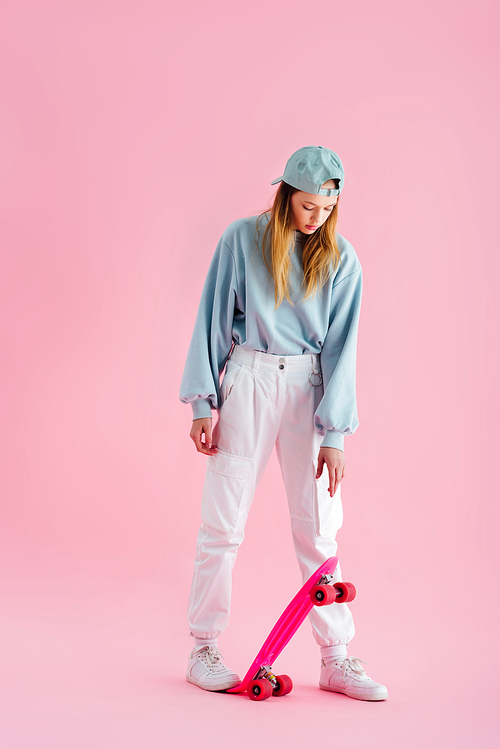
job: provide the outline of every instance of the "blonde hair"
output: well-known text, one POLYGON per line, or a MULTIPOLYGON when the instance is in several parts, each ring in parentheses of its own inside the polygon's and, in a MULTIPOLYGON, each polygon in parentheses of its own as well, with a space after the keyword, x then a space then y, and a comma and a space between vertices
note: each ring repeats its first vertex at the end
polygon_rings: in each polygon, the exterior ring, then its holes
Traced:
MULTIPOLYGON (((285 297, 293 305, 290 295, 290 274, 291 268, 290 251, 293 246, 294 232, 292 221, 292 210, 290 199, 297 189, 282 181, 275 195, 272 207, 258 215, 256 225, 256 235, 263 227, 258 225, 261 217, 270 213, 270 218, 262 238, 262 249, 264 261, 274 281, 275 291, 275 310, 279 307, 285 297)), ((336 236, 339 197, 337 203, 326 220, 317 231, 310 235, 305 236, 303 243, 302 263, 304 275, 303 284, 305 292, 302 302, 313 296, 321 289, 331 276, 338 264, 342 262, 336 236)), ((256 236, 257 247, 259 242, 256 236)))

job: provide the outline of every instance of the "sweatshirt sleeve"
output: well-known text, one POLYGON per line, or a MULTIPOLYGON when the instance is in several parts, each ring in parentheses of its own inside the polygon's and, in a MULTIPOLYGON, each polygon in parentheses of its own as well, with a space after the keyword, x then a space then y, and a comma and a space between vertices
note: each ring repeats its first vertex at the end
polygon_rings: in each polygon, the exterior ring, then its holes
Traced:
POLYGON ((219 374, 226 362, 232 346, 232 327, 236 294, 236 278, 234 256, 222 236, 219 241, 209 267, 200 302, 181 383, 180 392, 180 400, 184 403, 190 403, 193 411, 193 419, 211 416, 211 409, 217 409, 220 397, 219 374))
POLYGON ((332 287, 332 304, 329 327, 320 356, 323 380, 324 394, 315 412, 314 420, 317 431, 324 436, 322 446, 344 449, 344 436, 353 434, 359 425, 356 400, 356 360, 358 327, 362 294, 362 268, 359 268, 332 287))

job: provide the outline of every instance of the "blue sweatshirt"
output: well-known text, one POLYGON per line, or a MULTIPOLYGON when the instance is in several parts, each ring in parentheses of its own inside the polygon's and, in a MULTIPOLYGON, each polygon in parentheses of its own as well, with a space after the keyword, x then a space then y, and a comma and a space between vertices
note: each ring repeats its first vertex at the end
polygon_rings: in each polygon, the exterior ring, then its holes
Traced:
POLYGON ((279 355, 320 354, 324 393, 314 415, 315 429, 323 437, 322 446, 344 449, 344 436, 354 433, 358 425, 355 385, 357 336, 362 294, 362 268, 353 246, 337 232, 337 239, 342 261, 330 279, 314 297, 303 302, 302 240, 306 237, 299 231, 294 231, 294 243, 290 258, 292 265, 290 294, 293 305, 286 300, 275 310, 274 282, 262 257, 262 234, 269 218, 268 213, 259 220, 259 249, 255 243, 256 216, 241 218, 230 223, 219 240, 208 271, 196 319, 180 389, 180 400, 192 405, 193 419, 211 416, 211 409, 217 409, 220 403, 220 376, 229 356, 233 341, 242 347, 279 355))

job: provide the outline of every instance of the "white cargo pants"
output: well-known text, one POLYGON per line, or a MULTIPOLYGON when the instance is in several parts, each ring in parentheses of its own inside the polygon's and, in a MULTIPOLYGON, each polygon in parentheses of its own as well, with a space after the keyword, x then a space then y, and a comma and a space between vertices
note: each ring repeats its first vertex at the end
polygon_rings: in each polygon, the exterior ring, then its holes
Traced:
MULTIPOLYGON (((322 439, 314 427, 313 416, 323 394, 323 386, 313 387, 308 378, 313 369, 320 372, 319 355, 277 356, 235 346, 228 362, 221 390, 222 403, 211 440, 218 448, 218 454, 208 457, 201 509, 202 523, 198 533, 196 554, 188 610, 188 620, 191 632, 196 638, 216 638, 223 632, 229 621, 232 571, 256 489, 275 444, 287 495, 295 551, 304 582, 323 561, 337 553, 336 532, 342 526, 343 515, 340 484, 332 499, 328 493, 329 479, 326 464, 320 478, 316 480, 317 458, 322 439)), ((353 617, 347 603, 313 608, 309 616, 317 643, 324 647, 347 644, 354 635, 353 617)), ((341 570, 338 564, 333 579, 341 581, 341 570)))

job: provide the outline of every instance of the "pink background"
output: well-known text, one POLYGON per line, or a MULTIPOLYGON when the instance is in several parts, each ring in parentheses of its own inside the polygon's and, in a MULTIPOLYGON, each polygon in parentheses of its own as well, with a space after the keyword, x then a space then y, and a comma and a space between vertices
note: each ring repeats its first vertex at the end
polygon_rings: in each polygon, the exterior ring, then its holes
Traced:
MULTIPOLYGON (((492 0, 307 4, 296 0, 193 2, 75 0, 71 2, 10 1, 0 7, 2 407, 1 416, 1 661, 1 748, 184 747, 255 746, 257 738, 273 746, 496 747, 498 676, 498 417, 499 338, 497 5, 492 0), (365 272, 359 340, 357 387, 360 428, 346 440, 346 476, 341 486, 346 520, 338 538, 344 574, 359 590, 352 608, 358 630, 349 652, 368 662, 367 672, 390 689, 387 703, 365 703, 318 690, 319 657, 307 621, 278 661, 278 671, 290 673, 296 685, 290 697, 257 705, 242 697, 207 693, 186 683, 184 674, 191 641, 185 619, 205 464, 188 437, 192 411, 178 401, 179 384, 205 274, 217 241, 229 221, 267 209, 289 154, 310 143, 338 151, 347 170, 338 230, 353 243, 365 272)), ((231 624, 219 643, 228 664, 243 676, 267 632, 300 583, 279 471, 274 455, 255 500, 236 568, 231 624)))

